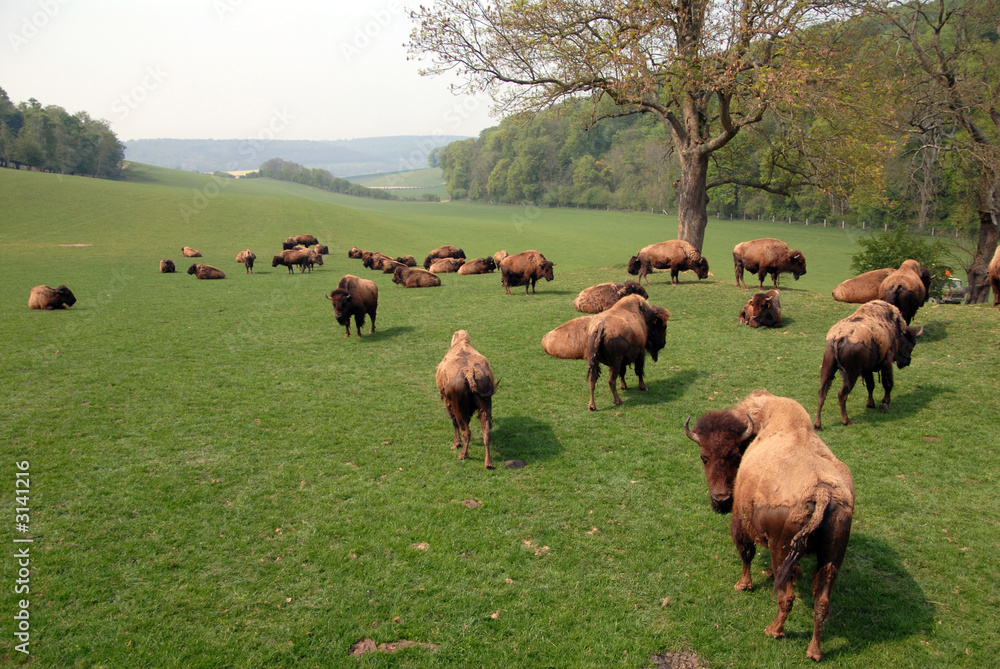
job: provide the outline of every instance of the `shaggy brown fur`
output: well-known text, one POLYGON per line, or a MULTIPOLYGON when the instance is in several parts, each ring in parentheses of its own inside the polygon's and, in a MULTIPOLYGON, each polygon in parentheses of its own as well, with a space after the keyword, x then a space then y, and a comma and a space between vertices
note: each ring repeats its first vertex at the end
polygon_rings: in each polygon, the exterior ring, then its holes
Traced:
POLYGON ((738 322, 749 325, 754 328, 763 327, 782 327, 781 315, 780 292, 773 289, 766 292, 758 292, 744 305, 738 317, 738 322))
POLYGON ((29 295, 28 305, 30 309, 46 310, 65 309, 75 304, 76 300, 75 296, 67 286, 61 285, 55 288, 45 285, 40 285, 32 288, 29 295))
POLYGON ((492 256, 497 267, 500 267, 502 260, 510 255, 507 250, 501 250, 497 252, 492 256))
POLYGON ((283 243, 283 250, 293 249, 296 245, 301 245, 306 247, 316 245, 320 242, 312 235, 308 234, 302 234, 304 235, 290 236, 283 243))
POLYGON ((461 258, 442 258, 433 261, 428 270, 435 274, 446 273, 455 273, 465 262, 465 260, 461 258))
POLYGON ((348 257, 354 259, 361 259, 366 251, 362 250, 357 247, 352 247, 348 252, 348 257))
POLYGON ((670 240, 646 246, 639 251, 637 255, 630 258, 628 265, 628 273, 636 276, 641 283, 644 277, 649 286, 648 275, 654 269, 670 269, 671 284, 679 284, 679 272, 689 270, 695 272, 699 279, 707 278, 709 271, 708 262, 692 244, 683 240, 670 240))
POLYGON ((416 267, 417 263, 413 255, 407 255, 405 256, 400 256, 395 258, 396 262, 404 265, 410 267, 416 267))
POLYGON ((300 273, 304 273, 310 257, 310 251, 307 249, 287 249, 272 257, 272 267, 276 267, 280 265, 286 266, 289 274, 294 274, 294 266, 300 267, 300 273))
POLYGON ((305 268, 312 272, 314 268, 314 265, 324 266, 324 260, 322 255, 313 249, 306 249, 307 256, 305 262, 305 268))
POLYGON ((624 284, 613 282, 598 284, 585 289, 578 294, 573 303, 576 310, 582 313, 599 313, 607 309, 624 297, 631 294, 637 294, 648 299, 648 294, 637 281, 628 280, 624 284))
POLYGON ((452 337, 450 348, 436 369, 435 382, 454 427, 453 449, 462 448, 457 459, 466 460, 471 439, 469 422, 474 412, 478 412, 481 424, 485 451, 484 465, 486 469, 494 469, 490 453, 492 420, 492 397, 498 388, 488 360, 472 347, 468 332, 460 329, 452 337))
POLYGON ((210 265, 196 263, 191 265, 186 272, 190 275, 194 275, 198 280, 213 280, 226 278, 225 273, 220 269, 210 265))
POLYGON ((783 241, 771 237, 738 243, 733 250, 733 256, 737 286, 749 289, 743 278, 744 270, 757 274, 759 282, 759 290, 763 292, 763 281, 765 276, 771 274, 774 289, 778 287, 778 274, 783 273, 792 273, 795 280, 806 273, 806 261, 800 250, 790 250, 783 241))
POLYGON ((318 253, 322 255, 329 255, 329 250, 328 246, 321 244, 317 244, 314 250, 318 253))
POLYGON ((254 262, 257 256, 250 248, 238 253, 235 260, 236 263, 244 264, 246 269, 246 273, 251 274, 253 273, 254 262))
POLYGON ((202 257, 202 254, 197 250, 190 247, 184 246, 182 249, 182 253, 184 257, 202 257))
POLYGON ((337 322, 346 328, 345 337, 350 337, 350 319, 354 318, 357 337, 361 337, 360 330, 367 314, 371 320, 371 326, 370 333, 374 334, 378 302, 378 289, 376 284, 372 281, 347 274, 340 281, 336 290, 326 297, 331 300, 337 322))
POLYGON ((879 298, 878 291, 883 280, 896 269, 893 268, 884 268, 867 272, 847 280, 841 283, 832 290, 832 297, 837 301, 862 304, 879 298))
POLYGON ((930 273, 922 267, 918 261, 909 258, 901 264, 900 268, 887 276, 879 286, 878 298, 895 306, 900 310, 907 324, 911 322, 917 311, 926 301, 928 296, 927 290, 930 282, 930 273))
POLYGON ((386 263, 394 263, 395 261, 389 256, 380 252, 374 252, 364 251, 362 254, 363 267, 377 271, 383 271, 386 263))
POLYGON ((543 278, 551 282, 554 278, 553 268, 555 263, 548 261, 540 252, 533 250, 528 250, 505 258, 500 262, 501 282, 507 295, 510 295, 510 286, 525 286, 525 295, 527 295, 529 284, 533 295, 535 292, 535 285, 537 280, 543 278))
POLYGON ((828 332, 822 365, 818 405, 814 427, 821 430, 821 414, 824 401, 838 370, 845 381, 838 395, 842 424, 851 426, 846 410, 846 400, 859 376, 863 377, 868 393, 867 408, 874 408, 874 373, 879 373, 885 393, 879 409, 884 413, 888 410, 893 384, 893 362, 900 370, 908 365, 919 333, 907 326, 898 308, 881 300, 874 300, 860 306, 851 316, 836 323, 828 332))
POLYGON ((159 266, 160 273, 172 273, 176 272, 176 267, 174 262, 170 259, 161 259, 159 266))
POLYGON ((424 269, 429 269, 433 261, 444 258, 459 258, 463 259, 466 257, 463 250, 452 245, 445 245, 429 252, 423 264, 424 269))
POLYGON ((426 270, 414 267, 399 266, 394 272, 392 282, 408 288, 434 287, 442 285, 440 277, 426 270))
POLYGON ((988 267, 988 280, 992 288, 994 295, 993 307, 1000 305, 1000 247, 998 247, 988 267))
POLYGON ((732 508, 730 533, 742 563, 742 574, 735 586, 738 591, 753 589, 750 566, 758 545, 768 546, 779 611, 764 633, 776 639, 785 636, 784 625, 795 599, 794 582, 799 570, 799 560, 805 552, 816 554, 817 570, 813 584, 814 610, 813 633, 806 656, 817 661, 823 658, 821 646, 822 626, 829 613, 830 593, 846 553, 854 510, 854 485, 849 468, 835 456, 814 431, 804 408, 792 399, 774 396, 766 391, 755 391, 729 412, 711 411, 700 417, 693 432, 685 425, 685 434, 699 445, 714 510, 723 514, 732 508))
POLYGON ((459 267, 457 273, 463 275, 484 274, 493 272, 496 268, 495 260, 492 257, 488 258, 477 258, 467 261, 459 267))

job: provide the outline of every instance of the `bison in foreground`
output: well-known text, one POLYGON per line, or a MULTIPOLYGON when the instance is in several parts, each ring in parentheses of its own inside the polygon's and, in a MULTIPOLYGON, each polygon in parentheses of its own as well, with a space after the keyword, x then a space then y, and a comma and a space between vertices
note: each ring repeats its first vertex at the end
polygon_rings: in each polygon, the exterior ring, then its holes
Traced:
POLYGON ((32 288, 29 295, 28 305, 30 309, 48 310, 63 309, 73 306, 76 302, 75 296, 67 286, 63 285, 53 288, 47 285, 40 285, 32 288))
POLYGON ((554 263, 547 260, 540 252, 533 250, 528 250, 505 258, 500 262, 501 282, 507 295, 511 295, 510 286, 525 286, 525 295, 527 295, 529 284, 533 295, 535 293, 535 285, 537 280, 543 278, 547 281, 552 281, 554 277, 553 269, 554 263))
POLYGON ((465 259, 465 254, 463 250, 452 245, 445 245, 429 252, 423 264, 424 269, 429 269, 434 260, 446 258, 458 258, 465 259))
POLYGON ((749 325, 754 328, 763 327, 777 328, 782 326, 781 316, 780 291, 772 289, 766 292, 758 292, 749 300, 744 305, 738 317, 740 323, 749 325))
POLYGON ((879 373, 884 391, 880 409, 885 414, 890 404, 890 396, 894 383, 892 366, 894 362, 900 370, 910 364, 912 351, 922 330, 916 331, 908 326, 897 308, 881 300, 875 300, 862 305, 850 316, 838 322, 829 330, 820 374, 821 382, 817 411, 814 427, 821 430, 821 414, 824 401, 838 370, 843 378, 843 385, 838 395, 842 424, 851 426, 846 410, 846 400, 860 375, 863 379, 868 392, 866 408, 874 408, 874 373, 879 373))
POLYGON ((693 432, 689 429, 690 417, 684 426, 686 436, 699 445, 713 510, 719 513, 733 512, 729 531, 742 563, 742 573, 734 588, 741 591, 752 589, 751 564, 758 544, 769 548, 778 612, 764 633, 777 639, 785 636, 784 625, 795 600, 794 581, 799 571, 799 560, 804 553, 815 553, 818 565, 813 583, 814 611, 813 632, 806 657, 819 661, 823 656, 821 645, 822 626, 829 614, 830 593, 847 551, 854 509, 854 488, 850 468, 838 460, 813 429, 807 411, 794 400, 774 396, 766 391, 755 391, 729 411, 708 411, 699 418, 693 432))
POLYGON ((159 271, 162 273, 176 273, 176 268, 175 263, 170 259, 161 259, 159 266, 159 271))
POLYGON ((184 257, 202 257, 202 254, 196 249, 190 247, 184 246, 182 248, 182 253, 184 257))
POLYGON ((378 302, 378 291, 377 286, 374 282, 348 274, 342 277, 336 290, 326 296, 332 303, 337 323, 346 327, 345 337, 350 337, 350 319, 354 318, 357 337, 361 337, 360 330, 367 314, 371 320, 371 326, 370 333, 374 333, 378 302))
POLYGON ((763 281, 765 276, 771 274, 774 289, 778 287, 778 274, 783 273, 792 273, 795 280, 806 273, 806 261, 800 250, 792 250, 782 241, 771 237, 738 243, 733 250, 733 255, 737 287, 748 288, 743 278, 744 270, 757 274, 759 282, 759 290, 763 292, 763 281))
POLYGON ((927 300, 932 277, 929 270, 922 267, 918 261, 909 258, 901 264, 899 269, 888 275, 879 286, 878 299, 882 300, 897 307, 908 325, 911 322, 917 311, 927 300))
POLYGON ((993 291, 994 297, 993 307, 1000 305, 1000 247, 998 247, 988 267, 987 277, 993 291))
POLYGON ((435 287, 441 285, 441 280, 439 276, 426 270, 414 267, 398 266, 394 272, 392 282, 407 288, 435 287))
POLYGON ((453 423, 454 435, 453 449, 462 448, 457 459, 462 460, 467 458, 471 437, 469 424, 474 411, 479 414, 485 451, 484 467, 489 470, 494 468, 490 452, 492 421, 492 397, 498 388, 488 360, 471 345, 468 331, 458 330, 453 335, 450 348, 436 369, 435 382, 441 398, 453 423))
POLYGON ((254 262, 257 256, 252 250, 248 248, 238 253, 235 260, 236 263, 244 264, 246 269, 246 273, 251 274, 253 273, 254 262))
POLYGON ((707 278, 709 271, 708 262, 692 244, 683 240, 670 240, 646 246, 639 251, 637 255, 630 258, 628 264, 628 274, 637 276, 639 282, 644 279, 649 286, 648 275, 653 269, 670 269, 671 284, 679 284, 679 272, 688 270, 694 271, 699 279, 707 278))
POLYGON ((195 263, 190 266, 187 271, 188 275, 193 275, 200 280, 209 280, 222 279, 226 278, 225 273, 220 269, 210 265, 195 263))
POLYGON ((610 282, 595 285, 585 289, 578 294, 573 303, 575 309, 582 313, 596 314, 608 309, 627 295, 636 294, 640 295, 644 298, 648 298, 648 294, 638 282, 630 280, 623 283, 610 282))
POLYGON ((457 273, 461 275, 473 275, 491 273, 496 269, 496 264, 493 258, 476 258, 465 262, 458 268, 457 273))
POLYGON ((879 298, 879 287, 884 279, 896 270, 893 268, 883 268, 870 271, 844 281, 834 288, 831 294, 834 300, 850 303, 862 304, 879 298))

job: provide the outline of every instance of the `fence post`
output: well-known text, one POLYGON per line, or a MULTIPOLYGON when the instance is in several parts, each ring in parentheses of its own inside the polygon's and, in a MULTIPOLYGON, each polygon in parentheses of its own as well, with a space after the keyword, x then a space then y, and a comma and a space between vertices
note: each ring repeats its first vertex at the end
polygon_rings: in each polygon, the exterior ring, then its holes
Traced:
POLYGON ((884 232, 887 232, 888 226, 887 222, 886 224, 885 222, 884 228, 884 232))
POLYGON ((862 223, 862 229, 865 230, 866 228, 866 223, 864 220, 862 223))
POLYGON ((827 219, 824 219, 824 228, 828 227, 827 226, 827 219))

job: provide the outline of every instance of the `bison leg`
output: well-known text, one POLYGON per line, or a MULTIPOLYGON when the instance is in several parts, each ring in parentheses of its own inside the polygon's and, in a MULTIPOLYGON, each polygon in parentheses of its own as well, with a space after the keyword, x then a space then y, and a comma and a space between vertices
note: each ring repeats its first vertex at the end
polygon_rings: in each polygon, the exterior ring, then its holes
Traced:
POLYGON ((368 313, 370 317, 371 323, 370 334, 374 334, 375 330, 375 324, 377 312, 377 307, 373 307, 368 313))
MULTIPOLYGON (((644 381, 644 369, 645 355, 644 353, 634 361, 634 369, 638 379, 638 387, 640 391, 647 391, 648 389, 644 381)), ((623 368, 626 366, 623 362, 623 368)))
POLYGON ((613 404, 617 406, 623 404, 623 403, 617 391, 617 382, 620 366, 621 365, 609 365, 609 384, 613 397, 613 404))
POLYGON ((881 370, 881 380, 884 391, 884 395, 880 405, 880 410, 883 414, 887 412, 891 401, 891 391, 894 385, 894 379, 891 363, 881 370))
POLYGON ((679 285, 679 270, 671 268, 670 277, 671 275, 671 285, 679 285))
POLYGON ((866 403, 866 408, 875 408, 875 403, 873 398, 873 394, 875 383, 873 372, 869 370, 862 371, 862 376, 868 395, 866 403))
POLYGON ((620 366, 619 373, 619 388, 622 390, 628 390, 626 381, 625 376, 627 370, 628 364, 623 360, 620 366))
POLYGON ((753 540, 745 530, 738 514, 733 513, 731 521, 730 534, 742 563, 742 573, 735 586, 736 591, 745 591, 753 589, 750 565, 756 553, 756 546, 753 540))
POLYGON ((854 424, 848 417, 846 409, 846 401, 848 396, 852 390, 857 380, 858 376, 857 372, 851 370, 844 377, 844 382, 842 387, 838 394, 838 401, 841 413, 841 421, 843 425, 852 425, 854 424))
MULTIPOLYGON (((354 318, 356 330, 356 335, 359 339, 361 336, 360 332, 362 326, 364 322, 365 315, 363 312, 355 315, 354 318)), ((348 327, 348 333, 349 331, 349 325, 348 327)))
POLYGON ((590 396, 588 407, 588 411, 596 411, 595 394, 595 389, 596 383, 599 377, 600 369, 599 363, 595 361, 588 369, 588 373, 587 377, 589 386, 590 396))
POLYGON ((486 397, 479 400, 479 416, 482 428, 485 453, 484 468, 493 470, 494 466, 491 457, 490 449, 492 424, 492 412, 491 407, 492 401, 490 397, 486 397))
POLYGON ((815 430, 821 430, 821 415, 824 402, 832 383, 836 376, 837 368, 835 356, 835 350, 831 347, 827 347, 821 367, 821 385, 818 397, 818 404, 814 426, 815 430))

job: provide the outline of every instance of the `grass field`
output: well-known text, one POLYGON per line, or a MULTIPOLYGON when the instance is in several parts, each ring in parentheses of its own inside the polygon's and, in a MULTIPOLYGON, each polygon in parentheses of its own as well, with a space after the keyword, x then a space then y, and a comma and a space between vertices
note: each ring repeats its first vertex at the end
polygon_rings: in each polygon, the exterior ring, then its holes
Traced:
MULTIPOLYGON (((755 563, 757 590, 735 592, 740 563, 728 535, 729 517, 712 513, 698 452, 681 430, 686 416, 729 406, 757 387, 794 398, 814 413, 825 332, 854 308, 830 300, 829 290, 848 275, 855 237, 841 230, 711 221, 703 250, 715 275, 699 283, 690 272, 674 287, 666 273, 653 274, 649 300, 672 311, 665 350, 646 366, 647 393, 629 388, 616 408, 603 381, 590 414, 584 363, 546 357, 538 342, 546 331, 575 316, 571 300, 586 285, 625 278, 625 261, 644 244, 676 237, 676 220, 664 216, 441 203, 368 201, 266 180, 235 181, 133 165, 123 183, 0 170, 0 356, 3 540, 0 663, 54 667, 647 667, 652 653, 695 654, 710 667, 805 667, 813 600, 805 578, 781 641, 763 635, 776 609, 762 550, 755 563), (351 246, 419 257, 447 242, 463 247, 469 257, 535 248, 555 262, 555 279, 532 296, 504 296, 498 276, 444 276, 440 289, 404 290, 346 257, 351 246), (461 463, 451 449, 452 430, 434 386, 434 369, 458 328, 466 328, 502 382, 494 401, 493 471, 483 470, 481 441, 461 463), (736 324, 746 293, 735 287, 730 252, 735 242, 764 236, 779 236, 804 253, 810 271, 797 282, 782 276, 785 327, 765 332, 736 324), (324 296, 346 272, 373 279, 381 289, 376 332, 347 340, 324 296), (309 232, 331 247, 325 267, 293 276, 267 262, 286 236, 309 232), (67 311, 31 312, 26 304, 31 286, 68 284, 79 302, 67 311), (195 246, 229 278, 200 282, 188 275, 180 246, 195 246), (364 640, 435 644, 351 657, 351 645, 364 640), (29 657, 16 649, 20 601, 29 601, 29 657), (14 552, 30 548, 29 593, 15 594, 20 567, 14 552), (256 274, 248 277, 233 257, 249 245, 259 256, 256 274), (15 499, 16 463, 28 463, 29 500, 15 499), (15 508, 27 501, 29 531, 15 529, 15 508), (175 259, 177 275, 157 273, 163 257, 175 259), (501 466, 512 458, 527 462, 521 470, 501 466)), ((827 402, 822 437, 854 473, 857 501, 854 528, 823 636, 826 667, 993 667, 1000 653, 997 374, 1000 316, 994 308, 927 304, 914 320, 926 327, 909 367, 898 372, 889 413, 864 410, 864 391, 856 387, 847 405, 855 426, 840 426, 833 392, 827 402)))
POLYGON ((448 197, 442 168, 426 168, 424 169, 388 173, 352 176, 347 178, 352 182, 371 188, 383 188, 388 189, 400 198, 419 199, 426 195, 432 195, 445 201, 448 197))

